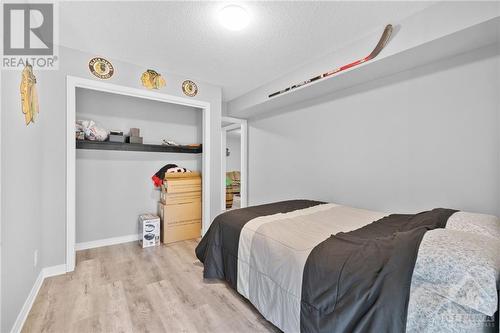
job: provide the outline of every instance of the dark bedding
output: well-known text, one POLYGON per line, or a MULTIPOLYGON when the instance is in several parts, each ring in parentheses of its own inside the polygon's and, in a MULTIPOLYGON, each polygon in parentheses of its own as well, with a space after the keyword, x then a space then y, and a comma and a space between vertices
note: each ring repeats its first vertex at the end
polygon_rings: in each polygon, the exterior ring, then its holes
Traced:
POLYGON ((408 303, 412 275, 420 243, 425 232, 437 228, 445 228, 447 219, 456 211, 448 209, 436 209, 414 215, 390 215, 354 231, 333 235, 313 249, 307 260, 303 275, 300 325, 302 332, 405 332, 408 303))
POLYGON ((204 265, 204 278, 215 278, 227 281, 232 288, 237 290, 237 269, 238 249, 240 233, 244 225, 251 220, 257 217, 289 212, 322 204, 323 202, 307 200, 291 200, 276 203, 254 206, 246 208, 228 211, 216 217, 205 235, 200 242, 195 251, 197 257, 204 265))
MULTIPOLYGON (((342 232, 335 234, 316 245, 310 253, 304 266, 302 282, 302 293, 300 301, 300 332, 404 332, 412 274, 421 240, 426 231, 437 228, 444 228, 449 217, 456 211, 447 209, 435 209, 430 211, 412 215, 390 215, 351 232, 342 232)), ((223 213, 216 218, 196 249, 197 258, 204 263, 204 277, 226 280, 233 289, 238 290, 238 251, 241 232, 245 224, 257 217, 290 212, 320 205, 322 201, 294 200, 240 209, 223 213)))

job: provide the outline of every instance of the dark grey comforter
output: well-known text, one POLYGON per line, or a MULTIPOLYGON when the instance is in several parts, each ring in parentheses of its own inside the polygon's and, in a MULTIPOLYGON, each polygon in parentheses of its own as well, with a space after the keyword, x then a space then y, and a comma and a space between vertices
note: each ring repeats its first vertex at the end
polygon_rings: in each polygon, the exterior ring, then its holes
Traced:
MULTIPOLYGON (((315 246, 309 255, 303 270, 302 289, 300 304, 300 331, 305 332, 404 332, 412 273, 421 239, 427 230, 445 227, 447 219, 456 211, 447 209, 437 209, 413 215, 391 215, 353 231, 334 235, 315 246)), ((221 215, 216 218, 196 249, 196 257, 205 264, 204 277, 222 279, 228 282, 231 287, 238 291, 238 252, 241 232, 246 223, 260 216, 290 212, 320 205, 322 202, 303 200, 294 200, 230 211, 221 215)))
POLYGON ((405 332, 407 312, 412 274, 421 240, 427 231, 437 228, 444 228, 449 217, 456 211, 448 209, 436 209, 414 215, 390 215, 352 232, 335 234, 315 247, 309 256, 304 269, 301 306, 301 332, 405 332))

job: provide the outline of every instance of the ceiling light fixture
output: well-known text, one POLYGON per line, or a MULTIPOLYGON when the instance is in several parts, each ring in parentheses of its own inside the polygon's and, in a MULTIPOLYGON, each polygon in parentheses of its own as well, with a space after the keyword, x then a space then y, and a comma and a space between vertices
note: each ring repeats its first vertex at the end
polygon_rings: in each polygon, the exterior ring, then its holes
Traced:
POLYGON ((237 5, 228 5, 220 10, 219 14, 219 18, 222 25, 226 28, 233 31, 237 31, 241 30, 247 26, 250 20, 248 12, 243 8, 237 5))

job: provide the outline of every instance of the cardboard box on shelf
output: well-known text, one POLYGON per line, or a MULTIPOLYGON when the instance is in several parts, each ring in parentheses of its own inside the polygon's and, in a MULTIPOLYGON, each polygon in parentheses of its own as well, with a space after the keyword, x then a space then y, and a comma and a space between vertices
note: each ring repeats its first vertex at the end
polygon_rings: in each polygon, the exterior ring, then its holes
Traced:
POLYGON ((131 136, 127 137, 127 142, 129 143, 142 144, 143 142, 143 138, 141 137, 140 137, 131 136))
POLYGON ((125 136, 123 135, 114 134, 110 134, 109 137, 109 142, 113 142, 124 143, 125 141, 125 136))
POLYGON ((129 135, 133 137, 140 137, 140 129, 138 128, 130 128, 130 130, 129 135))

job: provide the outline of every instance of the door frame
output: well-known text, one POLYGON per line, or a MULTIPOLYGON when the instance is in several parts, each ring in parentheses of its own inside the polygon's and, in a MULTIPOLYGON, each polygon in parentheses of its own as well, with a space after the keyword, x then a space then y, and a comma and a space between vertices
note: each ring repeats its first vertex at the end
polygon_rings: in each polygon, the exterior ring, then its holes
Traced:
POLYGON ((226 210, 226 187, 225 183, 226 175, 226 139, 228 131, 240 128, 241 130, 241 138, 240 143, 241 147, 240 162, 240 188, 241 208, 248 207, 248 123, 246 119, 222 116, 221 118, 221 122, 228 122, 232 124, 221 127, 221 203, 222 212, 226 210))
POLYGON ((185 106, 194 107, 202 111, 202 120, 203 137, 202 148, 203 148, 202 159, 202 234, 206 231, 210 224, 210 157, 211 146, 210 141, 211 130, 210 126, 211 122, 211 114, 209 102, 176 96, 148 90, 119 85, 115 84, 72 76, 66 76, 66 101, 67 105, 66 116, 66 229, 66 271, 70 272, 74 270, 75 266, 76 214, 76 153, 75 130, 76 108, 76 89, 81 88, 156 101, 185 106))

